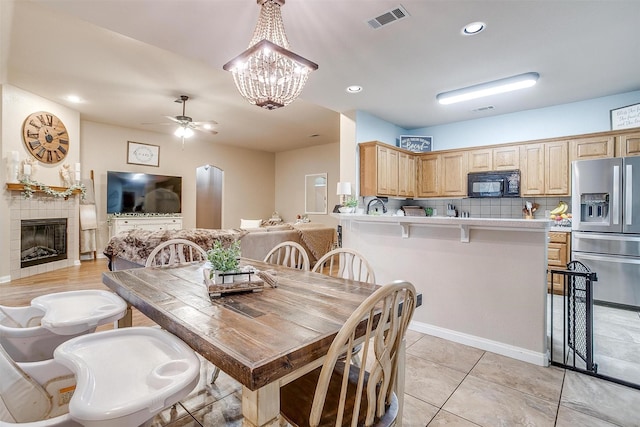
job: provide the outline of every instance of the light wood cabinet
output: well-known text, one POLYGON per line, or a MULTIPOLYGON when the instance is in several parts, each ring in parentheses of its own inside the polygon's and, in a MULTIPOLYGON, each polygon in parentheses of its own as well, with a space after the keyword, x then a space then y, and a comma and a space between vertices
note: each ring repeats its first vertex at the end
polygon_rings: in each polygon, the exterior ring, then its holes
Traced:
POLYGON ((360 143, 360 196, 367 196, 413 197, 415 193, 416 177, 416 167, 414 154, 379 142, 360 143))
POLYGON ((460 151, 441 154, 439 160, 441 167, 442 184, 440 186, 440 196, 467 196, 467 173, 468 168, 467 164, 468 154, 466 151, 460 151))
POLYGON ((493 164, 493 170, 513 170, 520 169, 520 147, 516 145, 514 146, 509 146, 493 148, 492 150, 493 164))
POLYGON ((640 132, 623 135, 617 136, 616 138, 618 142, 617 145, 617 156, 621 157, 632 156, 640 156, 640 132))
POLYGON ((486 149, 475 149, 469 150, 468 155, 468 172, 485 172, 494 170, 493 167, 493 149, 488 148, 486 149))
POLYGON ((440 183, 439 156, 436 154, 431 154, 427 155, 421 155, 417 158, 418 180, 417 197, 438 197, 440 194, 440 183))
POLYGON ((569 179, 568 143, 564 141, 552 142, 532 144, 527 144, 520 147, 521 193, 523 197, 531 196, 550 195, 568 195, 570 190, 569 179))
POLYGON ((570 140, 570 161, 614 157, 614 152, 615 140, 614 136, 599 136, 595 137, 589 137, 570 140))
MULTIPOLYGON (((571 236, 570 232, 549 232, 548 254, 547 255, 548 261, 547 270, 562 270, 566 268, 567 264, 570 260, 570 246, 571 236)), ((563 294, 563 284, 564 276, 559 274, 553 275, 553 284, 551 281, 551 275, 549 272, 547 276, 548 291, 549 293, 553 289, 553 294, 563 294)))
POLYGON ((484 172, 498 170, 513 170, 520 169, 520 163, 519 146, 514 145, 492 148, 479 148, 468 150, 468 172, 484 172))
POLYGON ((398 152, 398 195, 405 197, 415 197, 416 179, 416 163, 415 156, 402 152, 398 152))
POLYGON ((465 151, 457 151, 438 154, 424 154, 418 155, 418 182, 417 197, 440 197, 463 196, 467 196, 467 163, 468 153, 465 151))

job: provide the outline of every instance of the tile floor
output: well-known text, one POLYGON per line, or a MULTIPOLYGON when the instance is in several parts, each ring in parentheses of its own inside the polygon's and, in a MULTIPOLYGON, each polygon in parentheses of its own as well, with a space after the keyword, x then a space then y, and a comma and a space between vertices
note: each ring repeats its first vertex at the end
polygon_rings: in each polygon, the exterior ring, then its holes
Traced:
MULTIPOLYGON (((403 425, 408 426, 457 426, 461 427, 486 426, 586 426, 640 426, 640 391, 586 375, 554 367, 544 368, 413 331, 407 333, 407 368, 403 425)), ((204 360, 200 383, 191 395, 175 409, 163 412, 153 423, 157 426, 238 426, 242 424, 241 407, 241 386, 222 372, 214 385, 207 384, 213 367, 204 360)))

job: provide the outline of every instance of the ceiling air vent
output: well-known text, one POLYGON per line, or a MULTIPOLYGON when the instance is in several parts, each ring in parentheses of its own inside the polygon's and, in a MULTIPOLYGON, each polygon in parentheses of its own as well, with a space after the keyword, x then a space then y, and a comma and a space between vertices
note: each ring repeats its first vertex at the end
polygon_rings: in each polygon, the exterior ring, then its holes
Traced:
POLYGON ((374 29, 378 29, 385 25, 395 22, 406 17, 410 16, 406 9, 402 5, 398 5, 398 6, 392 9, 387 11, 380 15, 374 18, 367 21, 370 27, 374 29))
POLYGON ((491 105, 487 106, 481 107, 471 110, 473 112, 480 112, 484 111, 493 110, 495 107, 491 105))

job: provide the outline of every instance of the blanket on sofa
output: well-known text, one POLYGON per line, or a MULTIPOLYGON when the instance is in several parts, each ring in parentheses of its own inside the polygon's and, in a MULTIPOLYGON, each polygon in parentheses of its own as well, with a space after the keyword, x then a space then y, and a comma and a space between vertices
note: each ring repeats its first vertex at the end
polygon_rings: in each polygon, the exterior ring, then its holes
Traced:
POLYGON ((136 264, 144 265, 148 256, 158 244, 171 239, 186 239, 194 242, 206 250, 210 249, 217 240, 221 241, 225 247, 239 239, 248 232, 244 230, 236 229, 213 230, 211 229, 193 229, 171 230, 153 231, 137 229, 118 234, 109 240, 107 247, 104 249, 104 253, 112 263, 115 257, 123 258, 136 264))

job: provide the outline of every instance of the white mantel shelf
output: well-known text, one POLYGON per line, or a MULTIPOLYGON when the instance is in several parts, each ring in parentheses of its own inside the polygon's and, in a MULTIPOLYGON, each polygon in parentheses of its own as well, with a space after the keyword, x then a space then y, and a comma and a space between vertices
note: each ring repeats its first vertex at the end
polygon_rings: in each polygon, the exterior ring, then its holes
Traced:
POLYGON ((399 216, 393 215, 338 214, 331 214, 341 221, 350 221, 364 223, 395 224, 400 225, 403 238, 410 238, 410 227, 460 227, 461 241, 467 243, 470 241, 469 234, 470 229, 500 230, 514 230, 536 232, 548 232, 553 222, 546 220, 503 219, 485 218, 432 217, 399 216))

